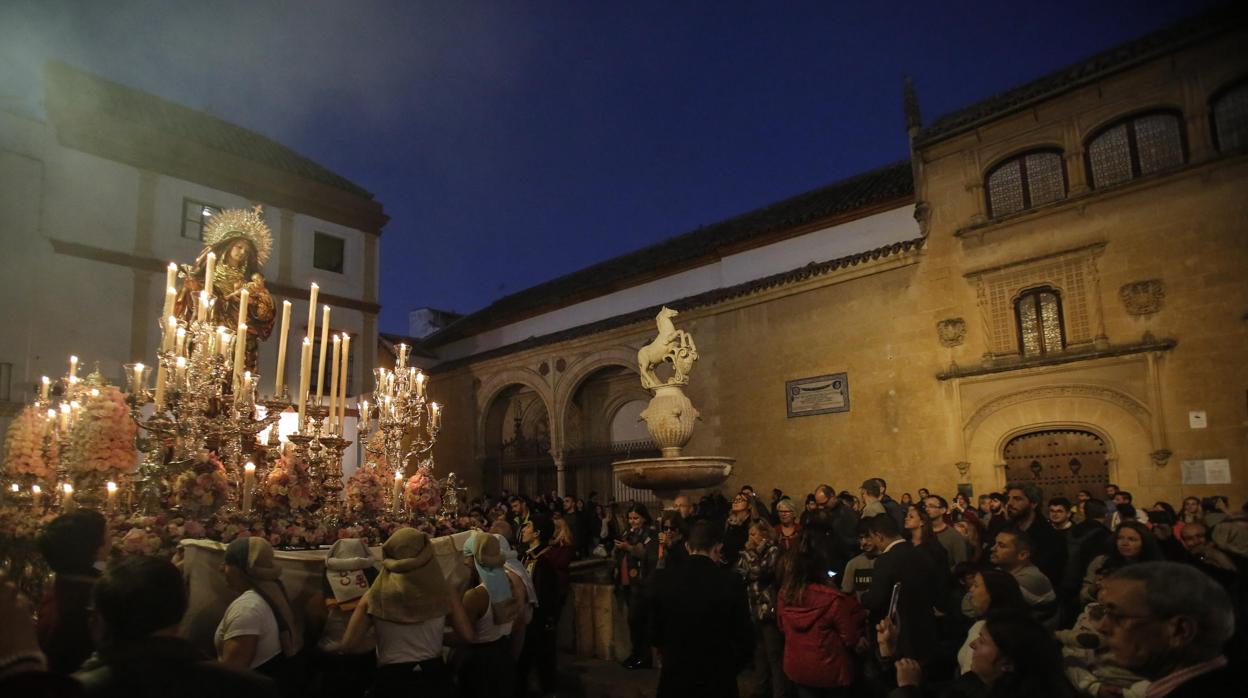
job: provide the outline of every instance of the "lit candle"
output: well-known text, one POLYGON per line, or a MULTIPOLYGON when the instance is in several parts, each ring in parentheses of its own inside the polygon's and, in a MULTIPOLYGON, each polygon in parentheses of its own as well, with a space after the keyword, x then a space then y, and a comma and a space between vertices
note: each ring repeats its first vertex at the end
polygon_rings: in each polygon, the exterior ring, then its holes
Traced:
MULTIPOLYGON (((176 284, 177 264, 171 261, 166 268, 166 288, 175 288, 176 284)), ((170 311, 166 311, 163 315, 168 315, 170 311)))
POLYGON ((145 388, 145 382, 143 377, 145 366, 141 363, 136 363, 133 368, 134 378, 134 390, 136 395, 141 393, 145 388))
POLYGON ((370 409, 368 400, 364 399, 360 404, 360 424, 362 429, 367 429, 370 422, 370 409))
POLYGON ((50 384, 50 378, 47 376, 42 376, 41 380, 40 399, 45 401, 49 398, 50 384))
POLYGON ((162 311, 162 317, 170 315, 174 309, 176 294, 176 290, 172 284, 169 284, 166 289, 164 304, 162 311))
POLYGON ((250 371, 244 371, 241 388, 241 398, 243 401, 243 408, 247 410, 248 406, 247 403, 251 402, 251 391, 253 379, 250 371))
POLYGON ((441 406, 435 402, 430 403, 430 408, 432 419, 432 425, 435 430, 440 428, 441 418, 441 406))
POLYGON ((330 311, 330 307, 327 305, 323 307, 323 315, 319 348, 318 367, 317 377, 316 404, 318 406, 322 405, 324 375, 329 343, 328 340, 330 311))
POLYGON ((248 288, 244 287, 239 290, 239 306, 238 323, 245 323, 247 319, 247 312, 249 301, 249 293, 248 288))
POLYGON ((423 372, 418 372, 415 377, 415 380, 417 388, 417 396, 420 397, 424 395, 424 385, 426 378, 423 372))
POLYGON ((301 353, 300 376, 298 399, 298 430, 302 433, 303 426, 306 413, 306 403, 309 383, 310 379, 311 351, 312 346, 310 337, 303 340, 301 353))
POLYGON ((176 356, 181 356, 184 354, 186 335, 186 329, 182 327, 178 327, 175 333, 175 343, 174 352, 176 356))
POLYGON ((69 365, 69 371, 68 375, 72 377, 76 377, 77 372, 78 368, 78 357, 75 355, 71 355, 69 365))
POLYGON ((199 302, 197 312, 197 319, 199 322, 203 322, 207 321, 207 313, 209 305, 209 299, 210 297, 207 291, 201 291, 199 294, 199 302))
POLYGON ((61 507, 63 511, 71 511, 76 508, 73 496, 73 486, 69 483, 64 483, 62 486, 63 495, 61 503, 61 507))
POLYGON ((31 486, 33 508, 40 508, 42 500, 42 491, 40 486, 36 484, 31 486))
POLYGON ((205 270, 205 276, 204 289, 207 296, 212 298, 215 278, 216 255, 213 251, 208 251, 205 270))
POLYGON ((338 416, 338 426, 339 432, 341 435, 344 426, 347 383, 348 369, 350 365, 350 337, 347 333, 343 333, 342 338, 341 367, 339 375, 339 394, 340 398, 338 416))
POLYGON ((400 512, 402 492, 403 473, 401 469, 395 471, 392 497, 393 507, 393 511, 396 515, 400 512))
POLYGON ((17 483, 12 483, 10 486, 10 493, 16 494, 20 492, 20 485, 17 483))
POLYGON ((185 385, 187 365, 186 357, 179 356, 176 360, 175 369, 175 388, 180 389, 184 389, 185 385))
POLYGON ((65 402, 61 402, 60 407, 59 423, 58 425, 59 431, 63 434, 68 432, 71 412, 71 406, 65 402))
POLYGON ((231 334, 223 327, 219 328, 218 341, 220 357, 227 358, 232 357, 232 351, 233 343, 236 339, 235 335, 231 334))
POLYGON ((319 287, 314 281, 310 288, 310 295, 307 328, 307 339, 311 342, 315 335, 315 311, 316 310, 319 287))
POLYGON ((243 374, 245 363, 247 324, 240 322, 238 326, 234 341, 234 352, 233 375, 235 385, 239 385, 243 374))
POLYGON ((275 373, 275 382, 274 397, 279 399, 283 391, 285 380, 285 365, 289 325, 292 305, 289 300, 284 300, 283 305, 282 318, 281 322, 277 360, 277 367, 275 373))
POLYGON ((329 404, 329 416, 327 420, 327 431, 332 434, 336 425, 336 418, 339 396, 338 381, 340 364, 341 344, 341 337, 335 333, 332 339, 332 353, 329 404))
POLYGON ((118 487, 116 483, 112 481, 107 481, 106 486, 107 493, 106 500, 106 505, 107 509, 111 510, 115 507, 115 503, 118 490, 118 487))
POLYGON ((159 362, 157 368, 157 372, 155 392, 154 398, 156 410, 160 410, 164 407, 166 384, 166 370, 163 362, 159 362))
POLYGON ((174 315, 168 315, 166 318, 165 330, 161 349, 166 352, 170 351, 174 345, 174 339, 178 330, 177 319, 174 315))
POLYGON ((253 501, 255 482, 255 471, 256 467, 254 463, 249 462, 244 465, 244 487, 242 507, 244 513, 250 513, 253 501))

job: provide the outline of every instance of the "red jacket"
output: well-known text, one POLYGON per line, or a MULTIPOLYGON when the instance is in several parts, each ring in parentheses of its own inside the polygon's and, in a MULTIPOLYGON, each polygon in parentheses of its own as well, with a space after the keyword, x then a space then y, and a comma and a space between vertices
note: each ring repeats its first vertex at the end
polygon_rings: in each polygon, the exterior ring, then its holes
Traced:
POLYGON ((786 603, 782 593, 777 606, 777 619, 785 638, 783 665, 785 674, 796 684, 816 688, 831 688, 851 685, 855 676, 854 647, 861 636, 867 612, 852 595, 846 595, 834 587, 814 584, 806 586, 800 604, 786 603))

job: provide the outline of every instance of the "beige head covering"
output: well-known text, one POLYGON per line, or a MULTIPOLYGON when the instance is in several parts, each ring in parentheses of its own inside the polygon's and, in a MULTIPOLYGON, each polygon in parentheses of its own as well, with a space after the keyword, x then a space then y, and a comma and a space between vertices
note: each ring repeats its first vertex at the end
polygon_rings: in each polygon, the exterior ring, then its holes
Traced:
POLYGON ((284 656, 293 656, 300 650, 302 643, 302 631, 292 610, 284 588, 280 580, 280 570, 275 564, 273 547, 264 538, 255 536, 234 539, 226 548, 225 563, 240 570, 253 588, 269 605, 275 616, 279 630, 279 638, 284 656))
POLYGON ((368 593, 370 615, 382 620, 410 624, 444 616, 451 610, 446 580, 434 555, 432 543, 427 534, 411 528, 401 528, 394 532, 382 547, 383 555, 382 570, 368 593))

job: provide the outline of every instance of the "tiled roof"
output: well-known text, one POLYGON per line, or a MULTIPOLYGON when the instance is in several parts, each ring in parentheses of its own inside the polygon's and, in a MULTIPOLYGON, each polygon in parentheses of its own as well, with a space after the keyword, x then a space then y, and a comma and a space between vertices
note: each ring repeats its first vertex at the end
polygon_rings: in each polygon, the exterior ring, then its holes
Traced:
POLYGON ((369 199, 374 198, 372 193, 274 140, 211 115, 77 69, 57 61, 50 61, 47 66, 49 81, 58 92, 70 98, 75 108, 87 108, 139 126, 152 128, 224 153, 279 169, 369 199))
POLYGON ((729 287, 712 290, 550 334, 531 338, 466 357, 442 363, 431 369, 431 373, 444 372, 466 365, 517 352, 586 336, 637 323, 653 323, 653 319, 662 306, 666 306, 681 311, 710 306, 771 289, 803 281, 830 273, 836 270, 922 248, 926 239, 921 237, 828 261, 808 264, 802 267, 729 287))
POLYGON ((630 281, 651 277, 666 269, 677 269, 726 249, 748 244, 752 239, 912 196, 914 191, 910 162, 906 160, 876 169, 666 240, 537 285, 502 298, 481 310, 463 317, 427 339, 426 346, 437 346, 565 305, 573 298, 580 300, 628 286, 630 281))
POLYGON ((1248 3, 1231 3, 1174 24, 1148 35, 1124 43, 1037 79, 939 117, 919 133, 914 143, 918 147, 926 146, 972 129, 983 123, 1028 108, 1034 104, 1145 62, 1173 52, 1183 47, 1220 33, 1244 27, 1248 18, 1248 3))

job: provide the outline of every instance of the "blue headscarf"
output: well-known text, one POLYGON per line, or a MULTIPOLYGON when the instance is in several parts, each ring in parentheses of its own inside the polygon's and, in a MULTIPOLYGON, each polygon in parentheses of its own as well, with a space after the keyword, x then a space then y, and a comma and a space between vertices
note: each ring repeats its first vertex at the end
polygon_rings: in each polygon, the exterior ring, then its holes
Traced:
POLYGON ((512 599, 511 585, 504 566, 505 560, 496 538, 492 535, 475 531, 464 546, 464 553, 473 557, 475 567, 483 585, 486 589, 492 605, 512 599))

